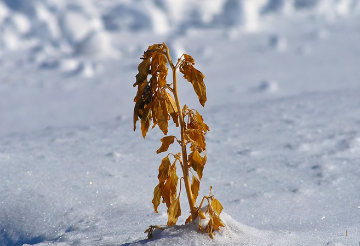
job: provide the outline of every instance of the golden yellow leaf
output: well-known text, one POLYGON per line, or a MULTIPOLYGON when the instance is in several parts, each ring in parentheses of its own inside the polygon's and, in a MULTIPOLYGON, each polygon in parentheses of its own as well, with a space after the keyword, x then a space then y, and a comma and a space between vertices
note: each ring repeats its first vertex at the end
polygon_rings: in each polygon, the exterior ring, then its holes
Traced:
POLYGON ((161 165, 159 167, 159 172, 158 177, 160 185, 161 183, 162 185, 169 176, 170 165, 171 165, 170 161, 168 156, 166 156, 166 157, 162 159, 161 165))
POLYGON ((160 50, 157 51, 153 52, 152 51, 151 57, 152 55, 151 64, 151 68, 150 72, 152 75, 152 77, 156 77, 156 79, 160 88, 165 86, 166 84, 167 70, 168 70, 166 66, 167 62, 167 59, 164 53, 160 50))
POLYGON ((167 214, 168 212, 168 219, 167 226, 170 226, 175 225, 178 219, 178 218, 181 214, 180 199, 179 201, 180 196, 178 196, 176 200, 171 205, 168 209, 167 214))
POLYGON ((145 90, 149 83, 145 80, 145 81, 139 84, 138 83, 137 94, 135 98, 134 97, 134 102, 141 101, 139 100, 143 101, 142 100, 145 95, 145 90))
POLYGON ((154 192, 154 197, 152 201, 154 208, 155 213, 158 213, 158 210, 157 209, 160 203, 161 193, 161 191, 160 184, 159 184, 155 187, 154 192))
POLYGON ((164 48, 163 44, 152 44, 154 45, 150 45, 148 48, 148 51, 152 52, 158 50, 164 50, 164 48))
POLYGON ((217 199, 213 198, 211 204, 212 207, 216 212, 219 216, 222 211, 223 207, 219 201, 217 199))
POLYGON ((150 106, 149 106, 145 108, 144 109, 141 119, 141 129, 143 138, 145 138, 150 125, 151 117, 151 115, 150 106))
POLYGON ((192 64, 190 65, 195 65, 195 61, 194 60, 190 55, 184 54, 183 54, 185 62, 192 64))
POLYGON ((185 104, 183 107, 182 112, 184 116, 186 115, 189 110, 188 106, 185 104))
POLYGON ((136 76, 136 81, 133 86, 135 87, 135 86, 140 84, 144 82, 146 80, 149 73, 150 63, 150 57, 146 57, 148 58, 144 58, 142 62, 139 64, 138 69, 139 72, 138 73, 136 76))
POLYGON ((203 157, 201 157, 201 156, 197 150, 194 150, 189 156, 189 162, 191 166, 197 173, 199 177, 200 180, 202 177, 203 170, 207 160, 206 155, 203 157))
POLYGON ((168 112, 171 113, 177 113, 178 110, 177 109, 175 101, 171 95, 165 91, 164 95, 166 100, 166 103, 168 107, 168 112))
POLYGON ((213 215, 212 217, 213 225, 214 229, 219 230, 221 226, 222 227, 225 227, 225 225, 218 215, 213 215))
POLYGON ((175 123, 178 128, 179 124, 179 119, 178 112, 175 101, 169 93, 165 92, 165 98, 168 111, 168 112, 172 118, 174 123, 175 123))
POLYGON ((166 136, 161 139, 162 144, 160 148, 155 152, 158 154, 159 154, 159 153, 167 151, 170 145, 174 142, 175 136, 166 136))
POLYGON ((198 178, 193 175, 192 178, 191 186, 191 190, 193 195, 194 200, 194 204, 196 204, 196 199, 197 199, 200 187, 200 182, 198 178))
POLYGON ((197 123, 201 126, 202 129, 205 133, 210 130, 207 124, 204 123, 203 118, 199 112, 197 110, 196 112, 196 119, 197 123))
MULTIPOLYGON (((201 151, 206 150, 206 145, 204 133, 200 130, 196 129, 187 129, 185 132, 187 138, 191 140, 192 141, 192 145, 194 145, 201 150, 201 151)), ((194 149, 196 148, 191 148, 194 149)))
POLYGON ((204 81, 205 76, 191 64, 184 62, 182 62, 179 69, 181 73, 183 73, 185 79, 189 81, 192 84, 196 94, 197 94, 199 101, 202 106, 204 106, 206 101, 207 101, 206 94, 206 87, 204 81))
POLYGON ((176 166, 174 163, 169 170, 169 176, 166 181, 166 182, 162 191, 163 202, 165 202, 167 207, 169 208, 174 201, 176 197, 177 193, 178 175, 177 177, 176 170, 176 166))
POLYGON ((169 121, 167 109, 164 100, 157 100, 158 104, 155 110, 157 121, 159 127, 165 135, 167 134, 168 130, 168 119, 169 121))
POLYGON ((157 114, 157 110, 158 100, 157 93, 154 93, 154 94, 151 104, 150 103, 151 108, 152 120, 153 124, 152 129, 155 128, 155 127, 158 123, 157 114))

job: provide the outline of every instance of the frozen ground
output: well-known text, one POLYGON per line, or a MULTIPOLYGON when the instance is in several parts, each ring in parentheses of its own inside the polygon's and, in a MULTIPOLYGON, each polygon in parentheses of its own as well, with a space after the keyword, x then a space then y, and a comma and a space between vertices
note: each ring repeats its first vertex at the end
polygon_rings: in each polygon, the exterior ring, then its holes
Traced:
MULTIPOLYGON (((360 36, 359 1, 307 1, 303 0, 211 1, 177 5, 170 1, 32 1, 0 1, 0 245, 8 246, 29 245, 45 246, 96 245, 331 245, 358 245, 360 241, 360 79, 360 36), (166 41, 174 51, 173 56, 186 52, 195 57, 196 65, 206 76, 208 101, 202 113, 211 130, 207 136, 208 163, 205 168, 200 196, 206 194, 210 185, 224 207, 223 219, 228 226, 212 239, 193 230, 192 225, 182 226, 188 210, 184 199, 178 226, 155 234, 155 239, 147 241, 143 231, 150 225, 166 223, 166 210, 161 206, 158 214, 154 214, 151 201, 153 189, 157 182, 157 169, 163 155, 155 155, 161 135, 157 129, 150 132, 144 142, 139 132, 132 132, 132 113, 135 90, 132 86, 141 54, 149 44, 166 41)), ((180 84, 180 101, 196 108, 200 108, 190 85, 185 81, 180 84)))

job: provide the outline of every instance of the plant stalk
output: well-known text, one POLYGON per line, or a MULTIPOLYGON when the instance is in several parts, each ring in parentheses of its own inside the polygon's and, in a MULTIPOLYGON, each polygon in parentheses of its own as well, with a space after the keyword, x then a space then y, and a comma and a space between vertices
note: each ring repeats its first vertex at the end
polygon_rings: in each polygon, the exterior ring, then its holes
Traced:
POLYGON ((182 168, 185 187, 188 200, 192 217, 193 221, 197 216, 196 211, 196 203, 193 198, 189 176, 189 170, 187 156, 187 152, 185 138, 185 124, 179 99, 178 95, 177 82, 177 78, 176 69, 177 69, 173 64, 169 53, 169 49, 164 42, 164 45, 166 49, 166 55, 172 70, 173 74, 173 92, 176 105, 178 111, 180 124, 181 134, 181 141, 182 155, 183 163, 182 168))

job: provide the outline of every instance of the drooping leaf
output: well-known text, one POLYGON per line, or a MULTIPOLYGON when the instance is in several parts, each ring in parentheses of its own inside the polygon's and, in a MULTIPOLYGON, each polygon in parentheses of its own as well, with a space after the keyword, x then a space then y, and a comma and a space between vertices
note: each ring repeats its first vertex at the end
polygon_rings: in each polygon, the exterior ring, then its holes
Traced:
POLYGON ((220 216, 219 216, 222 210, 222 206, 218 200, 214 198, 213 198, 212 202, 209 205, 207 211, 210 217, 211 225, 206 229, 208 230, 212 230, 211 233, 214 234, 213 231, 215 230, 219 230, 221 226, 222 227, 225 227, 225 225, 221 219, 220 220, 220 216))
POLYGON ((160 50, 156 50, 150 54, 152 58, 151 61, 151 68, 150 72, 152 76, 152 77, 156 78, 157 83, 160 88, 165 86, 166 84, 167 70, 168 70, 166 66, 167 62, 167 59, 162 49, 158 49, 160 50))
POLYGON ((213 222, 213 226, 217 231, 218 229, 219 231, 220 227, 225 227, 225 225, 218 215, 214 215, 215 216, 212 216, 213 222))
POLYGON ((145 138, 150 125, 151 119, 151 115, 150 106, 149 106, 145 108, 144 109, 141 120, 141 129, 143 138, 145 138))
POLYGON ((195 65, 195 61, 194 60, 190 55, 184 54, 183 54, 185 62, 192 64, 190 65, 195 65))
POLYGON ((151 91, 150 93, 148 83, 145 78, 145 80, 144 81, 138 84, 138 88, 137 93, 134 99, 135 104, 134 109, 134 117, 133 115, 134 123, 134 130, 136 130, 136 123, 138 119, 138 118, 142 118, 143 114, 144 108, 147 107, 150 102, 151 102, 152 96, 151 91))
POLYGON ((154 189, 154 197, 152 201, 154 208, 155 213, 158 213, 158 210, 157 209, 160 203, 161 194, 161 190, 160 185, 159 183, 154 189))
POLYGON ((197 122, 201 127, 201 128, 205 133, 210 130, 207 124, 204 123, 203 118, 198 111, 196 111, 196 115, 195 118, 197 122))
POLYGON ((186 113, 190 111, 190 110, 186 104, 183 106, 182 112, 184 116, 188 114, 186 113))
POLYGON ((163 202, 165 202, 167 207, 169 208, 174 201, 176 197, 177 193, 178 175, 177 177, 176 170, 176 166, 174 163, 169 170, 169 176, 166 181, 164 187, 162 191, 163 202))
POLYGON ((191 167, 197 172, 199 179, 203 178, 202 177, 203 170, 207 160, 206 155, 203 157, 201 157, 201 156, 197 150, 195 150, 189 155, 188 160, 191 167))
POLYGON ((211 204, 212 208, 215 210, 218 215, 220 215, 221 211, 222 213, 223 207, 222 205, 217 199, 213 198, 211 204))
POLYGON ((168 212, 168 219, 167 226, 170 226, 175 225, 178 219, 178 218, 181 214, 180 199, 179 201, 180 196, 178 196, 176 200, 171 205, 168 209, 167 214, 168 212))
POLYGON ((165 97, 168 108, 169 113, 176 113, 178 112, 175 101, 171 95, 169 93, 165 92, 165 97))
POLYGON ((158 154, 159 154, 159 153, 167 151, 170 145, 174 142, 175 136, 166 136, 161 139, 162 144, 160 148, 155 152, 158 154))
POLYGON ((155 110, 157 110, 158 100, 157 92, 155 92, 151 103, 151 108, 152 122, 153 124, 152 129, 155 128, 158 123, 157 115, 157 111, 155 110))
POLYGON ((168 180, 169 175, 170 167, 171 164, 168 156, 166 156, 166 157, 162 159, 161 165, 159 167, 159 172, 158 176, 159 182, 160 184, 164 183, 167 178, 168 180))
POLYGON ((194 204, 196 204, 196 199, 197 199, 200 187, 200 182, 198 178, 193 175, 192 178, 191 185, 191 189, 193 196, 194 200, 194 204))
POLYGON ((193 149, 197 148, 201 150, 202 151, 206 150, 206 145, 204 133, 200 130, 196 129, 187 129, 185 132, 186 137, 190 140, 191 140, 192 145, 191 149, 193 149))
POLYGON ((170 94, 166 92, 165 97, 167 107, 168 111, 168 112, 172 118, 174 123, 175 123, 178 128, 179 124, 179 119, 178 112, 175 101, 170 94))
POLYGON ((165 135, 167 134, 168 130, 168 114, 165 102, 163 101, 165 100, 159 100, 157 101, 158 103, 156 109, 156 114, 157 122, 159 127, 165 135))
POLYGON ((148 58, 143 58, 143 61, 139 64, 138 69, 139 72, 138 73, 136 76, 136 81, 133 86, 135 87, 135 86, 140 84, 145 80, 146 80, 149 73, 150 63, 150 57, 146 57, 148 58))
POLYGON ((185 61, 181 63, 180 68, 180 72, 183 73, 185 79, 191 83, 192 84, 196 94, 197 94, 199 101, 202 106, 204 106, 206 101, 207 101, 206 92, 206 87, 204 81, 205 76, 190 63, 188 63, 185 61))

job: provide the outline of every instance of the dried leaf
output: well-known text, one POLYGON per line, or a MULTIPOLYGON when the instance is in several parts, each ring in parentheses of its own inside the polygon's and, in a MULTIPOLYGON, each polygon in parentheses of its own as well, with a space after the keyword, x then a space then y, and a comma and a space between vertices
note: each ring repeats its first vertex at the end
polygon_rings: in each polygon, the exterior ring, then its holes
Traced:
POLYGON ((143 138, 145 138, 150 125, 151 117, 150 105, 144 109, 141 120, 141 129, 143 138))
POLYGON ((166 182, 162 191, 163 202, 165 202, 167 207, 169 208, 174 201, 176 197, 177 193, 178 175, 177 177, 176 170, 176 166, 174 163, 169 170, 169 176, 166 181, 166 182))
POLYGON ((184 61, 184 62, 181 63, 180 68, 180 72, 183 73, 185 79, 189 81, 192 84, 196 94, 197 94, 199 101, 202 106, 204 106, 206 101, 207 101, 206 94, 206 87, 204 81, 205 76, 191 64, 184 61))
POLYGON ((203 118, 198 111, 196 111, 196 115, 195 118, 197 122, 201 127, 201 128, 205 133, 210 130, 207 124, 204 123, 203 118))
POLYGON ((183 54, 185 62, 192 64, 190 65, 195 65, 195 61, 194 60, 190 55, 184 54, 183 54))
POLYGON ((158 50, 154 52, 152 52, 151 57, 152 55, 151 64, 151 68, 150 72, 152 76, 152 77, 156 77, 156 79, 160 88, 164 87, 167 83, 166 82, 167 72, 168 70, 166 66, 167 62, 167 59, 165 55, 162 51, 163 50, 158 50))
POLYGON ((178 196, 176 200, 171 205, 168 209, 167 214, 168 212, 168 219, 167 226, 171 226, 176 224, 177 221, 179 216, 181 215, 180 200, 179 201, 180 196, 178 196))
POLYGON ((196 129, 187 129, 185 132, 187 139, 191 140, 192 146, 191 150, 192 149, 196 149, 197 148, 201 150, 202 151, 206 150, 206 145, 204 133, 200 130, 196 129))
POLYGON ((193 175, 192 178, 191 186, 191 190, 193 195, 194 200, 194 204, 196 204, 196 199, 197 199, 200 187, 200 182, 198 178, 193 175))
POLYGON ((162 159, 161 165, 159 167, 159 173, 158 175, 159 183, 162 184, 164 183, 167 178, 168 180, 170 167, 171 164, 168 156, 166 156, 166 157, 162 159))
POLYGON ((150 63, 150 57, 146 57, 148 58, 144 58, 142 62, 139 64, 138 69, 139 72, 138 73, 136 76, 136 81, 133 86, 135 87, 135 86, 140 84, 144 82, 146 80, 149 73, 150 63))
POLYGON ((222 211, 223 207, 219 201, 217 199, 213 198, 211 204, 212 207, 216 212, 219 216, 222 211))
POLYGON ((160 88, 164 87, 167 83, 166 79, 167 75, 167 70, 166 65, 162 65, 159 67, 161 72, 158 75, 158 84, 160 88))
POLYGON ((167 151, 170 145, 174 142, 175 136, 166 136, 161 139, 162 144, 160 148, 155 152, 158 154, 159 154, 159 153, 167 151))
POLYGON ((164 48, 163 44, 152 44, 154 45, 150 45, 148 48, 149 53, 150 52, 158 50, 164 50, 164 48))
POLYGON ((225 225, 218 215, 214 215, 215 216, 212 216, 213 222, 213 226, 217 231, 218 229, 219 231, 220 227, 225 227, 225 225))
POLYGON ((157 209, 160 203, 161 194, 161 190, 160 185, 159 183, 154 189, 154 197, 152 201, 154 208, 155 213, 158 213, 158 210, 157 209))
POLYGON ((183 106, 182 112, 184 116, 188 113, 187 112, 191 111, 190 110, 186 104, 183 106))
POLYGON ((155 110, 157 121, 158 124, 160 129, 161 129, 165 136, 167 134, 168 130, 168 119, 169 121, 167 109, 164 100, 159 100, 156 102, 158 102, 157 106, 155 110))
POLYGON ((165 98, 168 111, 168 112, 172 118, 174 123, 175 123, 178 128, 179 124, 179 119, 178 112, 175 101, 170 94, 166 92, 165 94, 165 98))
POLYGON ((188 159, 191 166, 197 173, 200 180, 202 177, 202 173, 207 159, 206 156, 202 157, 201 156, 197 150, 195 150, 190 154, 188 159))

